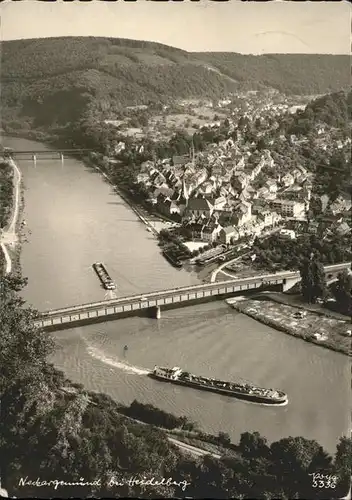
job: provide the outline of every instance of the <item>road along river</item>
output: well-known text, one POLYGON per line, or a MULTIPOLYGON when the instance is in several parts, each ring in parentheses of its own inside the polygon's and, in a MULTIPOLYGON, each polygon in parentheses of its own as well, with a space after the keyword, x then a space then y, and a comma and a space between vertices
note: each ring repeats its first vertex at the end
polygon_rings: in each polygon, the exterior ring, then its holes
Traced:
MULTIPOLYGON (((83 383, 87 388, 106 393, 126 404, 135 399, 153 404, 167 411, 186 416, 200 423, 207 432, 226 431, 236 441, 242 432, 258 430, 270 440, 298 435, 317 440, 332 452, 339 436, 349 430, 350 370, 349 357, 301 341, 261 324, 246 316, 238 313, 225 304, 213 303, 164 312, 160 321, 136 317, 53 333, 59 346, 53 358, 54 363, 76 382, 83 383), (236 380, 242 378, 266 387, 283 389, 289 395, 289 404, 284 407, 269 407, 155 381, 145 375, 156 364, 181 366, 195 373, 236 380), (127 344, 129 350, 124 353, 123 347, 127 344)), ((25 189, 25 215, 28 242, 22 246, 22 273, 30 279, 24 295, 28 302, 41 310, 103 299, 105 295, 91 266, 94 261, 103 261, 117 284, 117 296, 123 296, 200 282, 197 275, 173 268, 161 255, 155 239, 133 212, 115 193, 103 177, 74 159, 48 160, 38 158, 35 167, 33 161, 21 160, 17 162, 22 172, 25 189)), ((27 140, 6 138, 5 145, 18 150, 45 149, 44 145, 27 140)))

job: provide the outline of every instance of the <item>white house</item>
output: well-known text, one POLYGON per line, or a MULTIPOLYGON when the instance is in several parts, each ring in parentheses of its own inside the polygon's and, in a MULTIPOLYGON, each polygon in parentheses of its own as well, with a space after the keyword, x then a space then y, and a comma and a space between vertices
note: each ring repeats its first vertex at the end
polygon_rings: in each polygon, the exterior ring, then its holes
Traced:
POLYGON ((273 213, 268 210, 266 210, 258 214, 258 219, 263 221, 264 227, 272 226, 273 224, 273 213))
POLYGON ((295 232, 293 230, 285 229, 281 229, 279 233, 282 236, 289 237, 291 239, 295 239, 296 237, 295 232))
POLYGON ((294 200, 276 199, 272 201, 272 205, 273 209, 283 216, 288 217, 302 217, 305 213, 305 204, 294 200))
POLYGON ((227 200, 225 196, 221 196, 213 200, 214 211, 215 210, 219 211, 223 210, 223 209, 227 203, 227 200))

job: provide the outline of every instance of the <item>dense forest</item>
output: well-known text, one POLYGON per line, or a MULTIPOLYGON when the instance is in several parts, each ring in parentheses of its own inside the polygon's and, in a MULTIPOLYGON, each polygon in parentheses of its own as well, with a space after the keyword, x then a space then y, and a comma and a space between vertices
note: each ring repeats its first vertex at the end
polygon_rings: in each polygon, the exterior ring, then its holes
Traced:
POLYGON ((223 73, 240 82, 259 83, 276 89, 284 93, 302 95, 314 95, 323 94, 349 87, 350 83, 349 64, 349 56, 339 55, 334 56, 318 54, 311 55, 305 54, 267 54, 258 56, 233 53, 215 53, 194 54, 200 59, 212 65, 223 73))
POLYGON ((0 161, 0 229, 5 227, 5 226, 8 221, 11 212, 11 208, 13 192, 13 169, 8 163, 4 161, 0 161))
MULTIPOLYGON (((0 163, 0 231, 5 228, 11 214, 11 210, 13 198, 13 170, 11 166, 5 161, 1 160, 0 163)), ((0 278, 5 266, 5 257, 2 248, 0 248, 0 278)))
POLYGON ((11 497, 30 498, 74 497, 155 498, 253 498, 308 499, 338 498, 347 492, 351 468, 351 439, 344 437, 338 441, 335 456, 330 456, 316 441, 298 437, 287 437, 271 444, 257 432, 244 432, 237 444, 233 444, 223 432, 213 438, 226 448, 223 458, 219 459, 208 456, 193 458, 184 456, 167 438, 167 431, 154 426, 183 429, 195 427, 183 417, 173 417, 149 405, 141 405, 134 401, 129 408, 123 407, 106 395, 88 392, 81 386, 73 384, 46 360, 54 348, 53 340, 33 325, 36 312, 26 307, 19 294, 26 281, 17 275, 2 277, 0 292, 0 386, 1 408, 0 433, 0 463, 2 487, 6 489, 11 497), (138 478, 159 480, 173 478, 169 484, 139 485, 132 480, 138 478), (143 424, 131 420, 131 416, 154 425, 143 424), (40 487, 29 480, 36 481, 39 475, 40 487), (65 484, 49 483, 54 479, 65 484), (320 473, 320 479, 312 475, 320 473))
POLYGON ((98 100, 104 109, 113 106, 115 110, 124 106, 166 102, 175 98, 203 97, 218 98, 238 90, 271 87, 287 93, 308 94, 318 94, 349 87, 349 56, 312 55, 276 55, 256 56, 216 53, 191 53, 156 43, 112 38, 77 37, 56 38, 8 41, 2 43, 1 97, 3 122, 13 128, 47 126, 56 123, 60 125, 76 120, 83 114, 91 100, 98 100))
MULTIPOLYGON (((313 194, 317 195, 328 194, 333 202, 340 194, 351 193, 351 174, 352 170, 350 145, 347 141, 350 137, 350 132, 352 112, 352 91, 346 92, 340 91, 320 97, 310 102, 304 111, 299 111, 295 114, 284 117, 280 123, 280 129, 289 137, 292 133, 298 137, 298 141, 302 140, 302 144, 287 144, 285 152, 281 146, 281 153, 288 158, 291 157, 309 170, 315 174, 313 189, 313 194), (320 128, 322 136, 318 134, 320 128)), ((316 216, 320 211, 320 204, 316 208, 316 216)))
POLYGON ((304 110, 299 110, 296 114, 286 117, 286 122, 289 133, 300 135, 309 135, 313 127, 317 125, 327 125, 333 128, 338 128, 346 132, 348 137, 349 127, 352 110, 352 92, 347 89, 344 91, 334 92, 317 98, 308 103, 304 110))
POLYGON ((291 239, 275 234, 271 234, 268 238, 264 239, 256 238, 253 246, 253 250, 256 255, 256 259, 254 265, 259 269, 263 268, 275 271, 277 268, 294 271, 300 268, 304 260, 308 258, 313 251, 317 259, 325 265, 330 265, 342 262, 349 262, 352 258, 352 252, 350 244, 350 235, 333 235, 328 241, 316 235, 304 234, 300 235, 297 239, 291 239))

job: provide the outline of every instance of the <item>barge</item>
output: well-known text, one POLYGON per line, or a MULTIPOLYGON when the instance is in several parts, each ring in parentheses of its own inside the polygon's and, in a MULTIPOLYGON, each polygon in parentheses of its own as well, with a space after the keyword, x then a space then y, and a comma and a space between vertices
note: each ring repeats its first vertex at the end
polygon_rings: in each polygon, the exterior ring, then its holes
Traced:
POLYGON ((192 374, 178 367, 170 368, 155 366, 154 370, 150 372, 149 376, 156 379, 169 382, 175 384, 191 387, 196 389, 209 391, 224 395, 259 403, 275 405, 283 405, 288 403, 288 397, 283 391, 258 387, 252 384, 246 383, 242 383, 228 382, 212 378, 208 378, 192 374))
POLYGON ((178 259, 176 260, 172 257, 165 251, 162 252, 164 256, 168 261, 170 264, 177 268, 182 268, 182 262, 179 260, 178 259))
POLYGON ((115 290, 116 286, 106 269, 103 263, 98 262, 93 264, 93 267, 101 282, 104 288, 108 290, 115 290))

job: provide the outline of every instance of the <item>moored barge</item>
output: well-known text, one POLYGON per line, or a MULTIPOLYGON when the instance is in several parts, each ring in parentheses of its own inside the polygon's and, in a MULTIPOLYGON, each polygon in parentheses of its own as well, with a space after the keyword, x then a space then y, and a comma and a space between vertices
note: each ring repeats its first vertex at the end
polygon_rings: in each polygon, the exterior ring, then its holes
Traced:
POLYGON ((176 260, 165 251, 162 252, 164 256, 168 261, 170 264, 177 268, 182 268, 182 262, 179 260, 178 259, 176 260))
POLYGON ((288 403, 288 396, 282 391, 258 387, 252 384, 246 383, 225 382, 221 380, 194 375, 178 367, 170 368, 155 366, 154 370, 148 376, 163 381, 167 381, 171 383, 196 388, 196 389, 209 391, 254 402, 275 405, 283 405, 288 403))
POLYGON ((101 282, 104 288, 108 290, 115 290, 116 286, 106 269, 103 263, 98 262, 93 264, 93 267, 101 282))

